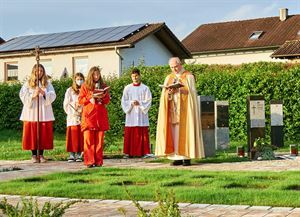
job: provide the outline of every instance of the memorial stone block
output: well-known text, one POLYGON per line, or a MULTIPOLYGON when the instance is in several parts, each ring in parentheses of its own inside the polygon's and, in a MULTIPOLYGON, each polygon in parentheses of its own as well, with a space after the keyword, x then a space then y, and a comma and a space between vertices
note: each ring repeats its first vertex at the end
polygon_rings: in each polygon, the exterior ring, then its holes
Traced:
POLYGON ((265 104, 264 97, 262 96, 248 96, 247 99, 247 118, 248 148, 248 156, 250 159, 254 159, 255 152, 251 151, 253 150, 253 146, 255 139, 259 137, 261 138, 265 138, 265 104))
POLYGON ((212 96, 198 96, 198 100, 200 104, 199 108, 200 108, 201 123, 203 140, 204 146, 205 157, 210 157, 215 156, 215 116, 214 101, 214 97, 212 96))
POLYGON ((271 126, 271 144, 275 146, 280 147, 284 146, 284 139, 283 128, 284 130, 283 121, 283 101, 281 100, 271 100, 270 102, 270 106, 271 126))
POLYGON ((215 121, 216 125, 215 132, 215 136, 216 150, 223 150, 229 147, 229 113, 228 108, 229 110, 228 101, 215 101, 215 121))

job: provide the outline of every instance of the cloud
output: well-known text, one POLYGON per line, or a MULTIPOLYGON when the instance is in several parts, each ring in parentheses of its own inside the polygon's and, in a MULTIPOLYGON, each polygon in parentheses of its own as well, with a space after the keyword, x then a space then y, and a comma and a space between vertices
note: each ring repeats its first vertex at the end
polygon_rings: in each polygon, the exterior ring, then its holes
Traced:
POLYGON ((273 13, 276 9, 279 10, 279 8, 278 3, 274 2, 273 3, 266 6, 267 7, 258 6, 260 5, 251 4, 243 5, 236 10, 224 16, 223 21, 243 20, 247 19, 258 18, 274 16, 278 15, 273 13))

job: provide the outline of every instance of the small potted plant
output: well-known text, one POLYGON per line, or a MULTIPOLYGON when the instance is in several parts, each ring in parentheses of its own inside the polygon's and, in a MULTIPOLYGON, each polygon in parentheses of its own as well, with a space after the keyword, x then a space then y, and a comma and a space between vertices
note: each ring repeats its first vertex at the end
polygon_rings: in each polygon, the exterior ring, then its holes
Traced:
POLYGON ((291 145, 290 146, 290 155, 293 156, 298 156, 298 145, 297 144, 293 144, 291 145))
POLYGON ((270 143, 266 142, 265 138, 263 138, 259 137, 255 139, 252 150, 251 151, 255 152, 254 157, 254 159, 261 160, 271 160, 275 159, 274 151, 274 145, 273 147, 270 143))
POLYGON ((243 157, 245 156, 245 149, 244 145, 241 145, 237 146, 237 156, 242 158, 243 157))

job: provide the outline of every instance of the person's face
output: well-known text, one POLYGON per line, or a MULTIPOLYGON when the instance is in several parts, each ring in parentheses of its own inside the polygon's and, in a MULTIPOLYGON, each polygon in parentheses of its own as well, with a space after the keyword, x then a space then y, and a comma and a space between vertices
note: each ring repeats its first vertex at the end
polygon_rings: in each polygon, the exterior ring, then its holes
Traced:
POLYGON ((81 77, 80 76, 76 77, 75 81, 78 86, 81 86, 84 81, 85 80, 81 77))
POLYGON ((43 77, 44 73, 44 71, 42 67, 39 67, 38 74, 38 78, 41 79, 43 77))
POLYGON ((94 71, 93 74, 93 80, 94 82, 98 82, 98 80, 99 80, 101 75, 99 71, 94 71))
POLYGON ((182 68, 181 64, 177 63, 176 60, 177 59, 172 59, 169 64, 170 67, 173 73, 177 73, 181 71, 182 69, 182 68))
POLYGON ((131 78, 134 84, 139 84, 141 80, 141 76, 137 74, 133 74, 132 73, 131 78))

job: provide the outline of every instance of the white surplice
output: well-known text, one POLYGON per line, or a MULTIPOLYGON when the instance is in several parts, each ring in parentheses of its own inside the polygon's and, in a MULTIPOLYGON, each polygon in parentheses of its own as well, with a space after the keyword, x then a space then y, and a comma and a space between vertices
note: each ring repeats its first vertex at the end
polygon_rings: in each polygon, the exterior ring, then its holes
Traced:
POLYGON ((80 117, 81 115, 81 111, 82 107, 76 108, 76 102, 78 105, 78 98, 79 94, 77 94, 73 91, 72 87, 71 87, 66 90, 66 91, 63 104, 64 110, 66 112, 67 116, 67 127, 69 126, 73 126, 80 125, 81 121, 80 117))
POLYGON ((126 127, 143 126, 149 126, 149 123, 148 112, 151 106, 152 96, 150 90, 147 86, 142 83, 138 86, 135 86, 132 84, 127 85, 124 89, 122 98, 121 103, 123 111, 126 113, 126 118, 125 125, 126 127), (136 106, 132 105, 134 100, 138 101, 140 105, 136 106))
MULTIPOLYGON (((35 122, 37 121, 37 98, 32 98, 33 95, 35 91, 35 88, 31 88, 28 83, 27 80, 23 85, 20 91, 19 95, 23 105, 22 114, 21 112, 20 120, 24 121, 35 122)), ((40 94, 39 97, 39 121, 43 122, 55 120, 52 108, 52 103, 56 98, 55 90, 50 82, 49 80, 46 88, 42 88, 45 92, 45 97, 40 94)))

